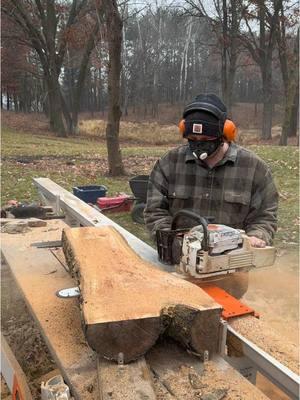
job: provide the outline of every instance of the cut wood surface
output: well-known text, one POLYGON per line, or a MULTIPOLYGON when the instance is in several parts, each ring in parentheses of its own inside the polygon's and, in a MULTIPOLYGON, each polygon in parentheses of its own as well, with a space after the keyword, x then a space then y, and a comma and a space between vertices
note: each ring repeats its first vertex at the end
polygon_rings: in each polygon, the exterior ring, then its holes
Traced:
MULTIPOLYGON (((270 328, 268 324, 262 319, 258 319, 252 316, 246 316, 237 318, 231 319, 229 323, 235 330, 247 339, 269 354, 282 364, 297 374, 299 374, 299 352, 297 346, 285 339, 284 337, 280 336, 270 328)), ((230 335, 228 335, 228 340, 229 350, 233 352, 238 351, 235 347, 236 340, 230 340, 230 335)))
POLYGON ((112 227, 107 226, 99 228, 92 227, 68 228, 64 230, 62 239, 64 251, 68 265, 77 278, 80 286, 82 298, 81 304, 86 330, 86 337, 92 348, 99 354, 110 359, 118 359, 119 352, 123 354, 126 362, 137 358, 153 346, 160 334, 167 328, 168 333, 187 347, 201 354, 206 350, 211 354, 217 352, 219 335, 219 326, 221 307, 199 287, 157 269, 151 264, 141 259, 131 248, 119 232, 112 227))

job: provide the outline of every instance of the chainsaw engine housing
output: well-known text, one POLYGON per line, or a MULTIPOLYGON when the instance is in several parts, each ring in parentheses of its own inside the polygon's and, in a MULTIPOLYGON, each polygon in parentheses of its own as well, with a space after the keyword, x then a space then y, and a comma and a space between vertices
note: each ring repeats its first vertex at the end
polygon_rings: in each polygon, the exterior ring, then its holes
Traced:
POLYGON ((235 229, 224 225, 207 225, 208 235, 208 251, 203 250, 202 243, 204 234, 202 225, 193 228, 182 236, 182 246, 180 262, 177 267, 177 271, 194 277, 203 278, 218 274, 219 275, 243 270, 247 271, 254 267, 261 266, 273 265, 275 258, 275 249, 271 247, 260 249, 256 249, 251 246, 248 238, 242 230, 235 229))

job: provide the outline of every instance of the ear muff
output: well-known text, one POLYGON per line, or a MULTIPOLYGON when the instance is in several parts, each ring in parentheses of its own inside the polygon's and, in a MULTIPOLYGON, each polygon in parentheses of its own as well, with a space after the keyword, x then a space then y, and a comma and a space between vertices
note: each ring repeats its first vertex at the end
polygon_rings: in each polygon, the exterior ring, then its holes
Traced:
POLYGON ((178 125, 179 131, 182 136, 184 136, 185 132, 185 119, 182 119, 179 123, 178 125))
MULTIPOLYGON (((223 130, 223 134, 226 139, 230 142, 235 140, 237 136, 237 128, 233 121, 226 119, 224 125, 223 130)), ((184 137, 186 129, 185 124, 185 119, 183 119, 179 122, 178 126, 180 134, 184 137)))
POLYGON ((237 128, 235 124, 230 119, 226 119, 224 125, 223 130, 223 134, 226 139, 230 142, 235 140, 237 136, 237 128))

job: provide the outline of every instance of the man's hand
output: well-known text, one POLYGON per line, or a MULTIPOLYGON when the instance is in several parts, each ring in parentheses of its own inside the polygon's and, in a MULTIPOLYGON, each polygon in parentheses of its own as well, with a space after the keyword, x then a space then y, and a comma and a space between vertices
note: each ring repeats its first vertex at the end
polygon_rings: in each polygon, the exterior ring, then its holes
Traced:
POLYGON ((263 240, 253 236, 248 238, 250 239, 249 240, 252 247, 262 248, 266 247, 266 242, 263 240))

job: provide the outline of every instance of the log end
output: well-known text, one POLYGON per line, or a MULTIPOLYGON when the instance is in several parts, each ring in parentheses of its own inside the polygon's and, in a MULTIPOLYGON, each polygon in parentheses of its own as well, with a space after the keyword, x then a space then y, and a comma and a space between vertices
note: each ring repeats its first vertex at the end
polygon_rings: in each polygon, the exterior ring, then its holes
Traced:
POLYGON ((206 310, 199 310, 182 305, 177 305, 173 307, 166 308, 162 310, 162 316, 167 326, 167 335, 174 339, 186 348, 195 352, 203 359, 205 358, 205 353, 206 351, 209 357, 218 352, 220 329, 221 308, 206 310))
POLYGON ((146 353, 156 342, 162 330, 160 318, 158 317, 130 320, 105 323, 86 325, 86 336, 88 343, 94 351, 106 359, 118 361, 121 357, 125 363, 135 360, 146 353))

